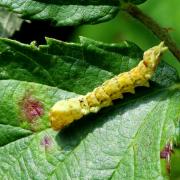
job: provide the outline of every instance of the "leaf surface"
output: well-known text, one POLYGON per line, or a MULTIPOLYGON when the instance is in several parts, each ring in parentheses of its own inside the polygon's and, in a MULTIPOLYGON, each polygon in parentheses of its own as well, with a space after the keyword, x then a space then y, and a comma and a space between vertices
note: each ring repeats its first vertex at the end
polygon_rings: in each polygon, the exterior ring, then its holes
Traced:
POLYGON ((37 47, 33 44, 27 45, 4 39, 1 39, 0 46, 1 55, 0 60, 4 75, 10 74, 11 70, 14 70, 14 75, 21 71, 15 71, 15 67, 23 70, 22 72, 13 78, 13 73, 5 78, 1 75, 0 86, 0 136, 2 140, 0 150, 0 177, 6 179, 104 179, 161 179, 167 177, 161 167, 160 152, 168 142, 172 142, 176 136, 176 131, 180 117, 180 87, 179 78, 175 70, 163 62, 158 68, 153 78, 150 88, 136 88, 136 95, 125 94, 124 99, 115 101, 113 106, 103 109, 98 113, 87 116, 60 132, 56 132, 51 129, 48 117, 49 110, 54 103, 59 100, 77 96, 87 92, 93 87, 119 72, 127 71, 136 65, 142 56, 142 51, 136 46, 129 42, 121 44, 113 44, 109 45, 82 38, 80 44, 63 43, 52 39, 47 39, 47 45, 37 47), (87 71, 82 76, 78 71, 82 70, 84 67, 87 71), (88 79, 92 84, 83 84, 84 79, 88 79), (60 64, 54 64, 54 58, 58 61, 64 61, 60 64), (69 81, 65 86, 58 82, 69 81), (96 72, 104 74, 101 76, 97 76, 96 72), (63 78, 66 72, 69 78, 63 78), (66 68, 69 61, 71 68, 66 68), (72 63, 71 59, 75 60, 76 63, 72 63), (70 84, 73 82, 76 88, 70 84), (32 71, 36 66, 37 70, 32 71), (40 79, 38 83, 38 78, 37 73, 40 79), (57 68, 61 68, 62 72, 57 68))

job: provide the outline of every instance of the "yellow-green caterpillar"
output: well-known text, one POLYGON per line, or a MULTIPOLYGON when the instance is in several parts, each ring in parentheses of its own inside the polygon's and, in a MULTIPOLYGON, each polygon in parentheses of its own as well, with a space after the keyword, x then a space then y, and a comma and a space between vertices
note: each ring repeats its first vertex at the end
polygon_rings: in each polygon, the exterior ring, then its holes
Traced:
POLYGON ((100 86, 96 88, 92 91, 83 96, 79 96, 74 98, 58 101, 51 109, 49 115, 51 121, 51 125, 54 130, 60 130, 74 121, 79 119, 84 116, 90 113, 94 113, 98 112, 101 108, 106 107, 112 105, 112 101, 119 98, 123 98, 123 93, 129 92, 131 93, 135 93, 134 88, 138 86, 144 86, 149 87, 149 83, 148 81, 152 76, 160 60, 161 54, 168 48, 164 46, 164 42, 162 42, 157 46, 155 46, 144 52, 143 60, 139 62, 139 64, 128 72, 125 72, 113 77, 112 79, 106 81, 100 86))

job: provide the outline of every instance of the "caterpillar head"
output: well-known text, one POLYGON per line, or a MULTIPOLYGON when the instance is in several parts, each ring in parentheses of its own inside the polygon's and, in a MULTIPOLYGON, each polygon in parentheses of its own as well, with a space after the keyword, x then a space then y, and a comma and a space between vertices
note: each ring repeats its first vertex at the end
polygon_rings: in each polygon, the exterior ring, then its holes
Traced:
POLYGON ((81 108, 79 99, 77 98, 70 98, 72 99, 58 101, 51 109, 49 115, 49 117, 51 121, 51 125, 54 130, 60 130, 64 127, 67 126, 75 120, 78 119, 79 119, 84 115, 81 112, 81 108))
POLYGON ((158 64, 160 60, 160 58, 163 52, 167 50, 168 49, 165 45, 164 42, 161 42, 160 44, 151 48, 144 52, 143 60, 145 65, 152 70, 156 70, 155 69, 158 64))

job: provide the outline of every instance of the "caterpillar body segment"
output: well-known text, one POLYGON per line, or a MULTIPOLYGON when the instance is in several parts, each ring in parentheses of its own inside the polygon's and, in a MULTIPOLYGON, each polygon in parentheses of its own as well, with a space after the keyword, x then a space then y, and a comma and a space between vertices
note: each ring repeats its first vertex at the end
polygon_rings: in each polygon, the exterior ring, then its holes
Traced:
POLYGON ((96 88, 92 91, 83 96, 78 97, 65 100, 58 101, 51 109, 49 115, 51 121, 51 125, 54 130, 60 130, 71 123, 75 120, 77 120, 90 113, 94 113, 98 112, 101 108, 109 106, 113 104, 112 100, 123 98, 123 93, 129 92, 130 93, 135 93, 135 87, 142 86, 149 87, 149 83, 148 81, 152 76, 160 60, 161 54, 168 48, 164 46, 164 42, 162 42, 157 46, 155 46, 144 52, 143 60, 134 68, 127 72, 122 73, 116 76, 111 79, 106 81, 100 86, 96 88))

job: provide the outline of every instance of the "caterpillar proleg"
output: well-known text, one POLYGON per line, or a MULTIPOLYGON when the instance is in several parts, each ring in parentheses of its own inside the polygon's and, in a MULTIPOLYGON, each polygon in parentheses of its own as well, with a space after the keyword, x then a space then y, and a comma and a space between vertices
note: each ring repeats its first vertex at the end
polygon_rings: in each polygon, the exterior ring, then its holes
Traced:
POLYGON ((132 69, 128 72, 125 72, 113 77, 112 79, 106 81, 100 86, 96 88, 92 91, 83 96, 79 96, 74 98, 58 101, 51 109, 49 115, 51 121, 51 125, 54 130, 60 130, 74 121, 79 119, 84 116, 90 113, 94 113, 98 112, 101 108, 106 107, 112 105, 112 101, 119 98, 123 98, 123 93, 129 92, 131 93, 135 93, 134 89, 138 86, 142 86, 149 87, 149 83, 148 81, 152 76, 160 60, 162 53, 168 49, 162 41, 158 46, 153 47, 144 52, 143 59, 136 67, 132 69))

